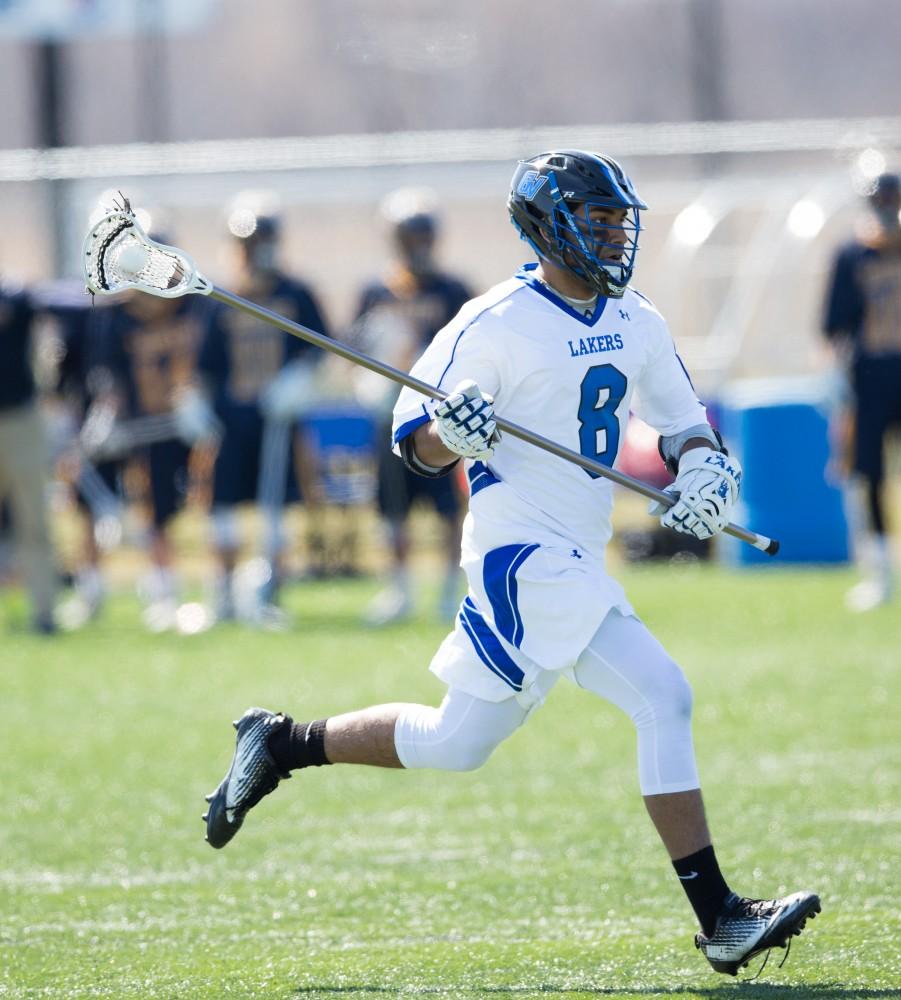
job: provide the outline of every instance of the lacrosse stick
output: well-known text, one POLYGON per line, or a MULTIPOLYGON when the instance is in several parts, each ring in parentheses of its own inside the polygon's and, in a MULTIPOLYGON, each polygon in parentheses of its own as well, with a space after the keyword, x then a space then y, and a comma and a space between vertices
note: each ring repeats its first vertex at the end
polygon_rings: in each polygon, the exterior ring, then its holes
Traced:
MULTIPOLYGON (((445 400, 448 393, 265 308, 215 286, 199 270, 185 251, 150 240, 140 226, 125 197, 123 202, 93 226, 83 244, 83 262, 87 288, 92 294, 108 295, 134 289, 156 296, 171 298, 189 294, 202 294, 251 316, 433 399, 445 400)), ((520 439, 669 508, 677 501, 673 496, 545 438, 530 430, 497 416, 496 425, 504 433, 520 439)), ((780 549, 778 541, 730 523, 723 531, 772 556, 780 549)))
POLYGON ((89 460, 82 458, 77 486, 90 512, 95 542, 101 551, 109 551, 117 547, 121 543, 124 533, 124 514, 122 501, 109 487, 95 467, 89 460))
POLYGON ((79 437, 82 452, 96 462, 122 457, 142 446, 178 439, 189 446, 204 440, 215 444, 222 435, 218 421, 209 420, 207 426, 199 430, 186 425, 178 410, 121 420, 117 419, 114 409, 107 407, 94 407, 89 412, 79 437))
POLYGON ((96 462, 121 457, 141 446, 177 438, 178 434, 174 418, 170 413, 140 417, 126 420, 117 420, 115 412, 110 408, 107 413, 95 408, 89 412, 79 436, 80 443, 84 453, 96 462))

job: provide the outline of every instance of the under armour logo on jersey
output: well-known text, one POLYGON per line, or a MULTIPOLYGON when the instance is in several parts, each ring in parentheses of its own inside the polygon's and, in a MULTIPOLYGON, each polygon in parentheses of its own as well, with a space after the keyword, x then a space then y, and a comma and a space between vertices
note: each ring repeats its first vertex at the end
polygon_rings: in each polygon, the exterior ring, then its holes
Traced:
POLYGON ((625 311, 619 308, 619 314, 621 318, 627 321, 630 321, 630 315, 625 311))
POLYGON ((527 171, 524 175, 523 175, 517 188, 517 194, 522 196, 527 201, 532 201, 542 187, 547 181, 549 177, 541 175, 538 171, 527 171))
POLYGON ((571 552, 571 557, 579 559, 582 559, 582 554, 577 550, 579 549, 573 548, 571 552))

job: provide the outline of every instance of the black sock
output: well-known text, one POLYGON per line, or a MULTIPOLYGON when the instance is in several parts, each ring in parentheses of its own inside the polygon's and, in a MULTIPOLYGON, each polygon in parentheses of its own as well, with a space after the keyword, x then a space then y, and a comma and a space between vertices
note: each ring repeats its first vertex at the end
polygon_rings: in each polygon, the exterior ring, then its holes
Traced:
POLYGON ((286 772, 300 768, 330 764, 324 752, 324 740, 326 720, 319 720, 309 723, 294 723, 289 717, 287 722, 270 735, 268 741, 268 748, 277 767, 286 772))
POLYGON ((731 891, 721 874, 712 844, 684 858, 674 860, 672 863, 700 923, 705 936, 710 936, 715 929, 716 919, 720 912, 724 901, 731 891))

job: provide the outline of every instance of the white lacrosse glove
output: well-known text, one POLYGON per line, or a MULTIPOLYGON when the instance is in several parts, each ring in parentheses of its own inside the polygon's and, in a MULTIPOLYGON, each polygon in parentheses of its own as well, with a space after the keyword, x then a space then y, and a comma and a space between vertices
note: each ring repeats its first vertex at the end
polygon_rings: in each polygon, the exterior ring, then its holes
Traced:
POLYGON ((316 376, 315 365, 306 361, 294 361, 282 368, 262 391, 259 401, 260 408, 265 418, 274 421, 288 422, 299 418, 311 409, 315 403, 315 388, 316 376))
POLYGON ((221 432, 221 426, 206 396, 194 386, 186 386, 178 390, 173 403, 173 416, 176 433, 188 446, 203 442, 211 442, 217 439, 221 432))
POLYGON ((501 438, 494 418, 493 397, 482 392, 473 380, 464 380, 458 384, 449 396, 435 408, 433 415, 437 433, 445 447, 464 458, 485 460, 491 457, 494 447, 501 438))
POLYGON ((673 506, 666 508, 657 501, 651 501, 648 510, 653 516, 659 516, 664 527, 702 539, 707 539, 722 531, 730 521, 732 508, 738 499, 742 475, 741 465, 736 458, 710 448, 698 447, 685 452, 680 458, 677 479, 663 491, 679 498, 673 506))

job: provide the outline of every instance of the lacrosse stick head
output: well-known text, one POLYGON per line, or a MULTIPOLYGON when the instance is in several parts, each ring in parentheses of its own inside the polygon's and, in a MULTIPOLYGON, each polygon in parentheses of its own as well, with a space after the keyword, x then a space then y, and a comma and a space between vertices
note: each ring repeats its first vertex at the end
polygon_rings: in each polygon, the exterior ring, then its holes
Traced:
POLYGON ((190 256, 180 249, 162 244, 150 238, 144 231, 131 208, 129 201, 123 195, 121 204, 117 205, 91 228, 84 241, 82 259, 87 290, 93 294, 110 295, 133 289, 164 298, 174 298, 193 293, 208 294, 213 287, 210 281, 200 273, 190 256))

